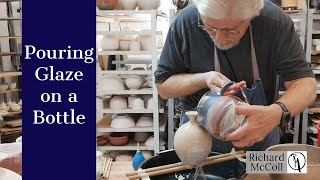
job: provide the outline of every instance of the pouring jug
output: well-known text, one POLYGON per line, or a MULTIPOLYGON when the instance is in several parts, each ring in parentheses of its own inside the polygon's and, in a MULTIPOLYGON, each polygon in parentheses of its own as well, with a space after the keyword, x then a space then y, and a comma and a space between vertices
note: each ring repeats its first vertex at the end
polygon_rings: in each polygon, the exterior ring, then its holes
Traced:
MULTIPOLYGON (((224 92, 234 83, 230 82, 225 84, 218 93, 212 92, 210 91, 204 94, 197 105, 197 109, 199 116, 198 120, 197 118, 197 123, 204 128, 214 137, 221 140, 224 140, 226 135, 234 131, 242 125, 245 121, 245 116, 237 114, 235 111, 235 106, 245 103, 243 100, 233 95, 223 96, 224 92)), ((245 98, 246 103, 247 101, 246 95, 243 90, 241 89, 242 93, 245 98)))

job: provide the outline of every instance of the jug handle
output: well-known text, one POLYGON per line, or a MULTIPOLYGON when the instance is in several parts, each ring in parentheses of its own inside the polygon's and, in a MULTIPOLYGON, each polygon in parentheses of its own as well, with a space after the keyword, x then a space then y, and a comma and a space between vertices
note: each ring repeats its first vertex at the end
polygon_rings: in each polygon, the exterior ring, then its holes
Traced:
POLYGON ((221 87, 220 92, 216 93, 219 95, 223 95, 227 89, 229 87, 234 84, 231 80, 230 82, 229 82, 225 84, 221 87))

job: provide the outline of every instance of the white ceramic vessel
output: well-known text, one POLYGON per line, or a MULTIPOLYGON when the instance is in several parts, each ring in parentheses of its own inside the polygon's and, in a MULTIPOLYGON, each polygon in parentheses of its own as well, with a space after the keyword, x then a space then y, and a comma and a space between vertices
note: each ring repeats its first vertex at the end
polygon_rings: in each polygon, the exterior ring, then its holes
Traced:
POLYGON ((125 81, 125 83, 130 90, 136 90, 140 88, 142 84, 142 80, 139 76, 135 75, 132 75, 128 77, 125 81))
POLYGON ((9 88, 11 90, 16 89, 16 83, 10 83, 9 88))
POLYGON ((120 50, 125 51, 129 51, 130 49, 130 40, 120 40, 120 50))
POLYGON ((128 98, 128 107, 132 108, 132 103, 134 99, 139 98, 135 95, 130 95, 128 98))
POLYGON ((130 43, 130 51, 140 51, 141 48, 140 41, 136 40, 132 40, 130 43))
POLYGON ((149 87, 153 87, 153 85, 152 76, 148 76, 146 79, 147 84, 149 87))
POLYGON ((137 0, 137 3, 140 9, 145 10, 158 9, 160 5, 160 0, 137 0))
POLYGON ((120 91, 125 90, 125 87, 123 82, 119 75, 104 75, 103 78, 102 76, 98 82, 98 83, 97 87, 99 91, 120 91))
POLYGON ((111 36, 104 36, 101 41, 101 46, 103 50, 114 51, 119 49, 119 39, 115 37, 111 36))
POLYGON ((141 35, 140 37, 141 49, 144 51, 152 51, 152 42, 151 35, 141 35))
POLYGON ((144 102, 141 98, 137 98, 133 100, 132 103, 132 109, 144 109, 144 102))
POLYGON ((13 112, 18 111, 19 111, 21 107, 17 104, 15 103, 13 103, 10 107, 11 111, 15 111, 13 112))
POLYGON ((113 96, 115 97, 111 98, 110 103, 110 108, 113 109, 124 109, 128 107, 127 105, 127 101, 125 97, 119 96, 113 96))
POLYGON ((133 118, 131 116, 124 114, 119 114, 114 118, 112 120, 110 126, 113 128, 129 128, 135 126, 135 122, 133 118))
POLYGON ((123 10, 135 10, 137 6, 137 0, 119 0, 119 2, 123 10))
POLYGON ((10 107, 13 103, 10 98, 7 103, 7 107, 8 105, 10 107))
POLYGON ((144 127, 149 127, 153 126, 153 120, 152 116, 146 115, 142 115, 138 120, 136 124, 137 126, 144 127))
POLYGON ((150 98, 148 101, 147 105, 147 109, 153 109, 153 98, 150 98))

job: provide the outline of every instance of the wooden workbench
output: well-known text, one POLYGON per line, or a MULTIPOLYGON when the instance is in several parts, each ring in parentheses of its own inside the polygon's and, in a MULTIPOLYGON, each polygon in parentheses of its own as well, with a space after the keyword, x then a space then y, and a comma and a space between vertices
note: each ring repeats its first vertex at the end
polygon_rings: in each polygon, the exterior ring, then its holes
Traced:
MULTIPOLYGON (((122 161, 120 162, 113 162, 111 168, 109 179, 110 180, 128 180, 128 179, 125 175, 126 172, 130 172, 134 170, 132 166, 131 161, 122 161)), ((270 176, 268 175, 262 174, 256 175, 258 174, 250 174, 244 179, 247 180, 271 180, 270 176)))

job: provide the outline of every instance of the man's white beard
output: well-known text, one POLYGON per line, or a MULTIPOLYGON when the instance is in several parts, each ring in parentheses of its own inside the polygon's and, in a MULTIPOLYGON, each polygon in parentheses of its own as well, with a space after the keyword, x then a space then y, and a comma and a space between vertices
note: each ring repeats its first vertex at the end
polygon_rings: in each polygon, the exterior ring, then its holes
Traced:
POLYGON ((216 42, 214 38, 212 36, 211 38, 212 40, 215 44, 220 50, 227 50, 232 48, 238 45, 239 43, 239 41, 233 42, 230 44, 226 46, 221 46, 217 43, 216 42))

